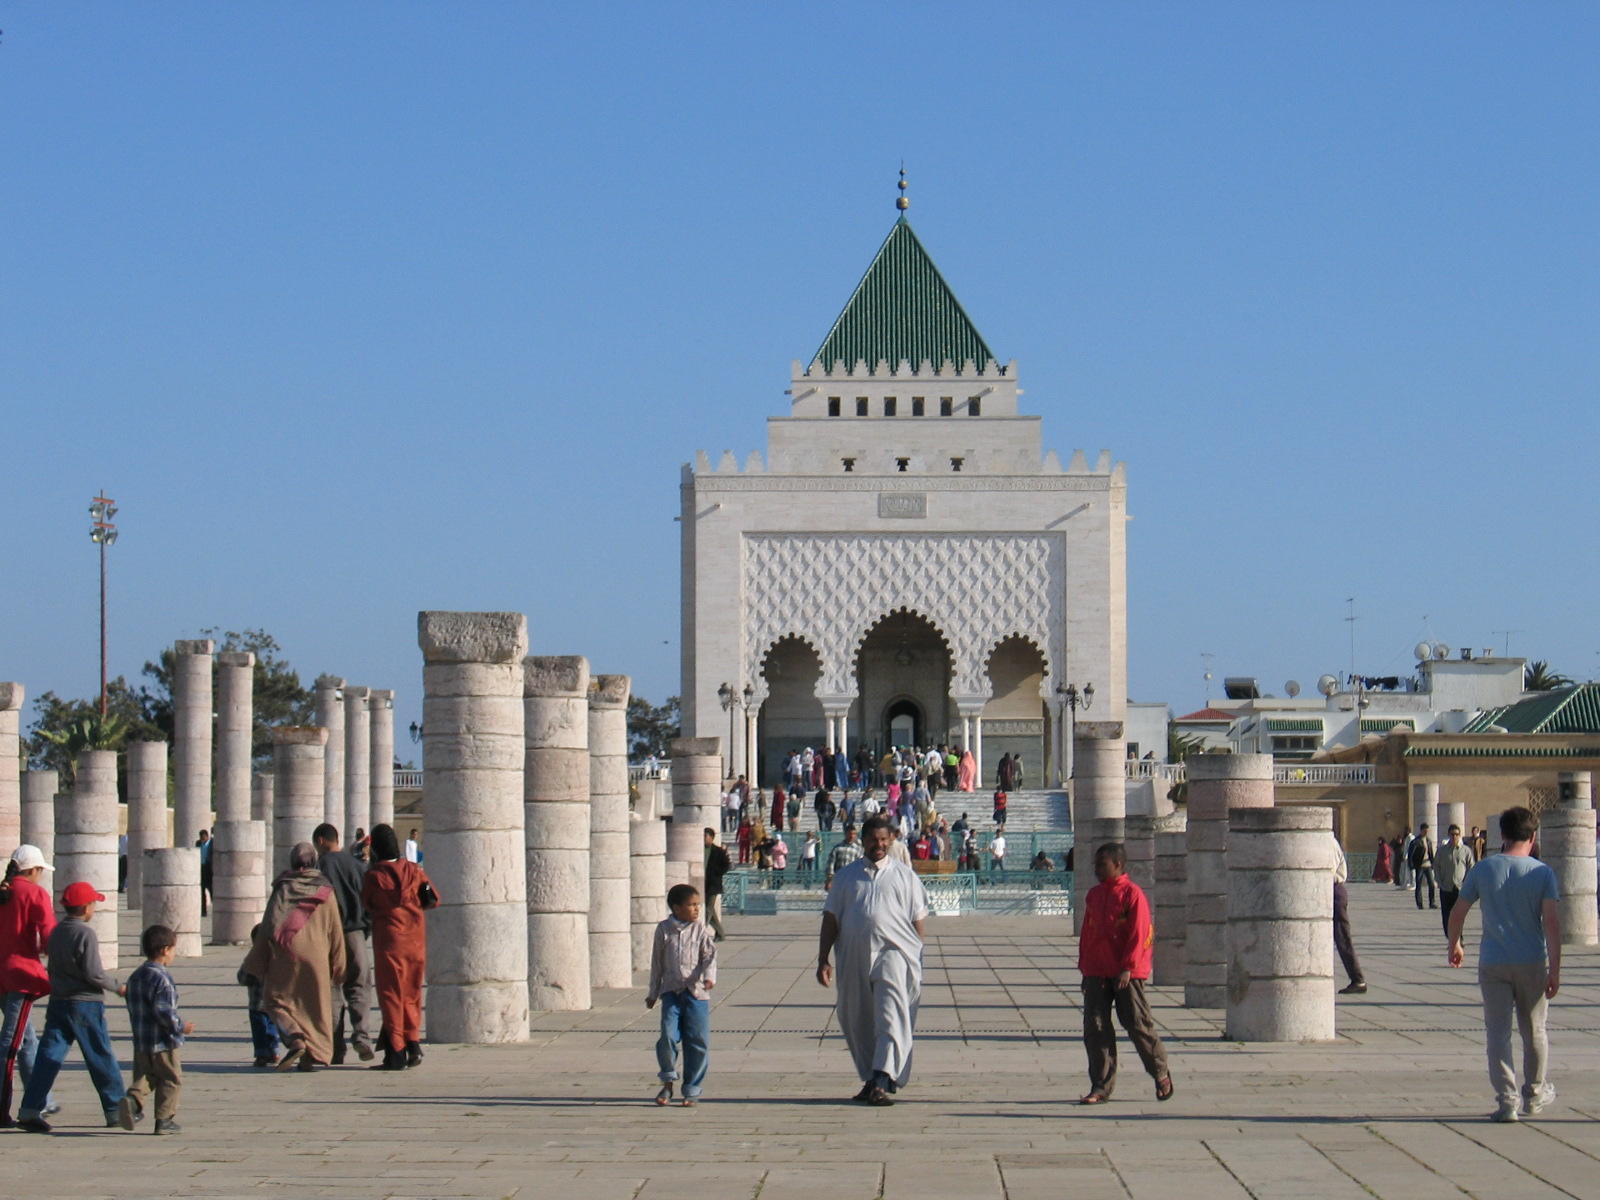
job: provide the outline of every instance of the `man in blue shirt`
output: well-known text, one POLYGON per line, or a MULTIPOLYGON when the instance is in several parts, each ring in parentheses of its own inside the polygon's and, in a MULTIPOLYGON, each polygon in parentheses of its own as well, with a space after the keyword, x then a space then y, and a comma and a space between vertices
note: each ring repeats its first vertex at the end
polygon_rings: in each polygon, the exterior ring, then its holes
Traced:
POLYGON ((1467 873, 1448 923, 1448 962, 1453 967, 1461 967, 1464 957, 1461 938, 1466 916, 1474 903, 1482 903, 1482 928, 1478 977, 1483 1000, 1490 1077, 1499 1105, 1490 1120, 1509 1123, 1544 1110, 1556 1093, 1546 1074, 1548 1050, 1546 1032, 1547 1006, 1559 990, 1561 948, 1558 881, 1551 868, 1531 856, 1538 820, 1527 807, 1514 807, 1500 814, 1503 851, 1479 862, 1467 873), (1512 1040, 1513 1017, 1521 1030, 1525 1081, 1518 1096, 1512 1040))

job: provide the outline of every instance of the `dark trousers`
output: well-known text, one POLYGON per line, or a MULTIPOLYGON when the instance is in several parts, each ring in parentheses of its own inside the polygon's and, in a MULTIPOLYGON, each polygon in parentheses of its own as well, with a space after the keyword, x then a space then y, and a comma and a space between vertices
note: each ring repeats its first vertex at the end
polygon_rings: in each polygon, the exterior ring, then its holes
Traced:
POLYGON ((254 1055, 258 1058, 276 1058, 280 1039, 278 1029, 269 1015, 261 1011, 249 1010, 249 1019, 254 1055))
POLYGON ((1348 892, 1345 884, 1335 882, 1334 887, 1333 910, 1333 923, 1334 945, 1351 983, 1364 982, 1364 977, 1354 949, 1351 925, 1348 910, 1348 892))
POLYGON ((1434 869, 1430 866, 1424 866, 1417 869, 1415 873, 1414 895, 1417 908, 1422 909, 1422 888, 1426 881, 1429 897, 1429 908, 1437 907, 1436 877, 1434 869))
POLYGON ((1155 1031, 1152 1015, 1144 991, 1144 980, 1133 979, 1126 988, 1118 989, 1114 977, 1085 976, 1082 981, 1084 1038, 1088 1061, 1091 1089, 1109 1098, 1113 1094, 1117 1073, 1117 1039, 1112 1017, 1113 1012, 1130 1039, 1147 1073, 1158 1082, 1169 1075, 1165 1050, 1155 1031))
POLYGON ((1459 890, 1449 890, 1441 887, 1439 893, 1439 903, 1444 931, 1448 934, 1449 923, 1451 912, 1459 898, 1459 890))

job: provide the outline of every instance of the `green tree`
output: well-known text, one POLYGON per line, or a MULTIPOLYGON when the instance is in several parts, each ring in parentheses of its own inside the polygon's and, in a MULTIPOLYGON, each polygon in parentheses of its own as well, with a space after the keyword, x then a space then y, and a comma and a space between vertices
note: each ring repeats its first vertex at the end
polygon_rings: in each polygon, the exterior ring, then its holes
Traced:
POLYGON ((1573 681, 1568 677, 1551 670, 1547 660, 1535 660, 1525 666, 1524 689, 1530 691, 1548 691, 1572 685, 1573 681))
POLYGON ((666 754, 670 740, 679 737, 681 721, 680 698, 676 696, 669 697, 663 705, 655 706, 637 695, 629 697, 627 715, 629 758, 635 762, 653 753, 659 756, 666 754))
POLYGON ((134 691, 122 676, 107 683, 107 716, 102 720, 97 697, 89 700, 67 700, 48 690, 34 700, 35 717, 24 743, 30 769, 60 771, 65 782, 74 778, 76 756, 84 749, 120 750, 130 740, 162 740, 167 734, 148 719, 143 691, 134 691))

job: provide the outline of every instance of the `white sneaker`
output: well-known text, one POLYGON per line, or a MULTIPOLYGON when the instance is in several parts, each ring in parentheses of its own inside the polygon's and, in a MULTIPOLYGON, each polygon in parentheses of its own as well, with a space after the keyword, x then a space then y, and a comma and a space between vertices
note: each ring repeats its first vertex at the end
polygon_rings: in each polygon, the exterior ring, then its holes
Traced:
POLYGON ((1494 1113, 1489 1115, 1489 1120, 1498 1123, 1516 1123, 1520 1120, 1517 1106, 1513 1103, 1501 1105, 1494 1113))
POLYGON ((1556 1093, 1553 1083, 1546 1081, 1533 1095, 1524 1099, 1522 1107, 1522 1115, 1537 1115, 1549 1106, 1555 1099, 1556 1093))

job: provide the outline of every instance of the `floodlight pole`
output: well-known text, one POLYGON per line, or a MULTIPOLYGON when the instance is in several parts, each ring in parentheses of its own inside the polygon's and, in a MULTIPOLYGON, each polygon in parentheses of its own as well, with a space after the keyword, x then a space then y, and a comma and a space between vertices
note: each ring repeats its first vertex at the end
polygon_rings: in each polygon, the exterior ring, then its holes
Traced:
POLYGON ((89 512, 93 519, 90 537, 99 547, 100 605, 100 712, 103 719, 108 713, 107 597, 107 547, 116 540, 117 530, 111 519, 117 512, 113 500, 104 496, 103 489, 92 500, 89 512))

